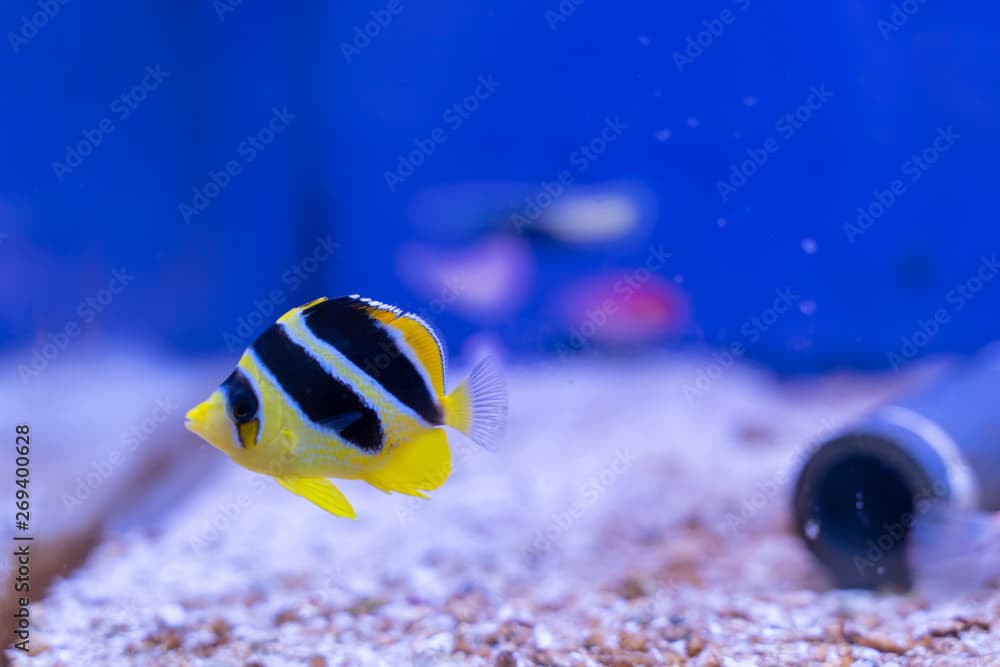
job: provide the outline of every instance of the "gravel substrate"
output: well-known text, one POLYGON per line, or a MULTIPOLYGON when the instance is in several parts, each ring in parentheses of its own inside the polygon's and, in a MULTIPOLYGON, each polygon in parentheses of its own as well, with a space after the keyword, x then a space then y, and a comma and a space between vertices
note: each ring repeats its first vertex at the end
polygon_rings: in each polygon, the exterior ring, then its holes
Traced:
MULTIPOLYGON (((376 666, 673 665, 1000 665, 1000 590, 993 588, 933 606, 917 596, 834 590, 788 526, 788 483, 809 444, 903 385, 907 378, 839 376, 785 384, 741 365, 722 369, 721 377, 705 382, 708 360, 648 359, 638 362, 576 362, 510 370, 511 416, 505 445, 494 454, 457 441, 454 478, 427 501, 382 494, 355 482, 340 485, 359 513, 357 522, 336 519, 266 480, 219 458, 206 483, 180 492, 168 514, 144 528, 109 535, 80 569, 51 588, 47 599, 33 604, 35 656, 6 652, 16 665, 376 666)), ((184 436, 174 446, 197 450, 196 438, 184 436)))

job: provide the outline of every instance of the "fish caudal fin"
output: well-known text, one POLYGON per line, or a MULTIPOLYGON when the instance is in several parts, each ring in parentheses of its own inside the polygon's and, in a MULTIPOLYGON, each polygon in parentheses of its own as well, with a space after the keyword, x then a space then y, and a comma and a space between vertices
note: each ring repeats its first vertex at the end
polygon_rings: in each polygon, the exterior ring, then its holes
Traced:
POLYGON ((325 510, 337 516, 353 519, 357 518, 355 511, 343 493, 329 480, 321 478, 275 478, 283 487, 295 494, 303 497, 325 510))
POLYGON ((367 473, 364 479, 374 487, 386 492, 395 492, 423 498, 429 497, 422 492, 437 489, 447 480, 451 473, 451 454, 445 431, 439 428, 433 428, 422 433, 414 439, 400 443, 389 454, 384 465, 367 473))
POLYGON ((937 507, 917 516, 912 528, 908 555, 916 589, 932 598, 946 598, 981 587, 1000 574, 1000 514, 937 507))
POLYGON ((496 358, 491 356, 486 358, 473 368, 469 376, 453 391, 444 398, 445 423, 463 433, 484 448, 492 449, 502 436, 507 418, 507 392, 502 370, 496 358))

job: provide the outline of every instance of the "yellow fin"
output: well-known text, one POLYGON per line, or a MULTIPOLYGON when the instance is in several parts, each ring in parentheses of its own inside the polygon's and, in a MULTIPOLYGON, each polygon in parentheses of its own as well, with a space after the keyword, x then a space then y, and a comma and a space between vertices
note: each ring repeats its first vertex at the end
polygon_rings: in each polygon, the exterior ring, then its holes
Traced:
POLYGON ((423 498, 428 498, 422 491, 430 491, 438 488, 447 480, 451 472, 451 454, 446 434, 441 428, 435 428, 426 431, 413 439, 399 444, 387 455, 387 459, 383 466, 368 473, 364 479, 374 487, 387 492, 396 492, 423 498))
POLYGON ((487 357, 474 367, 467 378, 460 383, 453 392, 443 398, 446 424, 465 434, 482 447, 489 449, 493 447, 502 436, 507 416, 507 391, 501 367, 495 357, 487 357))
POLYGON ((274 478, 285 488, 295 494, 303 497, 325 510, 335 515, 352 519, 356 518, 355 511, 341 491, 331 481, 321 478, 274 478))
POLYGON ((366 304, 370 316, 400 333, 415 355, 420 365, 426 371, 437 396, 444 396, 444 363, 445 351, 442 343, 428 323, 414 314, 402 312, 396 308, 373 300, 356 297, 360 301, 366 304))

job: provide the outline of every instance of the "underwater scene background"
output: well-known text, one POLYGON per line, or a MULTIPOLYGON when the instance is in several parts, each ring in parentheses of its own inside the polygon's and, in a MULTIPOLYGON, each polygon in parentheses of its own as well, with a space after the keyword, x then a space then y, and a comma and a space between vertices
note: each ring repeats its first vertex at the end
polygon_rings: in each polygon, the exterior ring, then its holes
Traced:
MULTIPOLYGON (((16 547, 0 560, 2 665, 482 666, 1000 665, 1000 427, 993 397, 1000 386, 1000 229, 998 221, 999 6, 920 0, 762 3, 758 0, 610 3, 593 0, 282 3, 236 0, 83 3, 76 0, 18 0, 0 4, 0 417, 0 540, 16 547), (506 435, 490 449, 449 430, 450 479, 427 500, 338 479, 359 519, 335 517, 244 466, 206 433, 230 438, 228 422, 192 428, 191 414, 233 371, 243 351, 284 312, 320 297, 351 294, 377 299, 429 321, 442 341, 448 392, 487 354, 499 358, 506 380, 506 435)), ((362 397, 385 399, 379 367, 362 397)), ((273 373, 293 383, 302 367, 273 373)), ((501 413, 499 382, 488 402, 501 413)), ((240 443, 260 433, 233 428, 240 443)), ((345 430, 358 413, 333 418, 345 430)))
POLYGON ((120 338, 185 353, 230 352, 264 322, 274 289, 285 297, 277 310, 321 295, 360 292, 418 311, 444 300, 431 319, 454 342, 485 331, 517 354, 551 355, 608 295, 619 302, 629 293, 614 284, 653 263, 644 304, 628 308, 614 343, 746 345, 745 356, 788 371, 891 366, 889 357, 972 351, 988 340, 1000 321, 993 297, 978 299, 976 274, 992 277, 997 269, 981 265, 997 248, 997 137, 992 126, 1000 100, 992 81, 999 48, 990 30, 996 7, 849 2, 817 6, 750 2, 609 5, 598 3, 347 3, 279 6, 219 1, 98 5, 7 3, 0 11, 7 34, 0 72, 8 90, 0 115, 6 159, 0 167, 0 344, 23 350, 77 320, 80 341, 120 338), (135 278, 101 311, 79 305, 105 288, 118 269, 135 278), (770 325, 744 325, 777 300, 790 308, 770 325))

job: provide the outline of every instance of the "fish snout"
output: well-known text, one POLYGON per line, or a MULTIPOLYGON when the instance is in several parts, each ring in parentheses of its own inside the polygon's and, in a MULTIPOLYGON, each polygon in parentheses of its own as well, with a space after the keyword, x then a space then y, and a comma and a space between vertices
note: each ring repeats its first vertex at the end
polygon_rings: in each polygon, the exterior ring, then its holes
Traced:
POLYGON ((227 451, 234 447, 233 425, 228 416, 223 392, 216 389, 207 399, 190 409, 185 416, 185 428, 215 447, 227 451))
POLYGON ((206 403, 203 402, 188 410, 185 416, 185 428, 190 431, 197 433, 197 427, 204 421, 206 409, 206 403))
POLYGON ((224 428, 225 410, 223 399, 220 392, 216 390, 205 400, 191 408, 185 415, 185 427, 190 431, 210 441, 217 431, 224 428))

